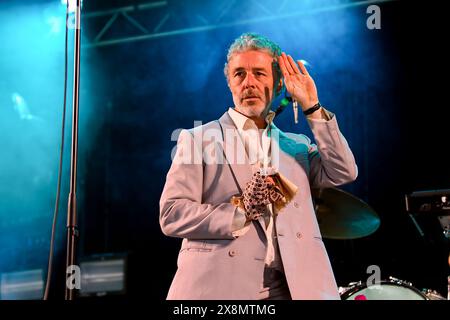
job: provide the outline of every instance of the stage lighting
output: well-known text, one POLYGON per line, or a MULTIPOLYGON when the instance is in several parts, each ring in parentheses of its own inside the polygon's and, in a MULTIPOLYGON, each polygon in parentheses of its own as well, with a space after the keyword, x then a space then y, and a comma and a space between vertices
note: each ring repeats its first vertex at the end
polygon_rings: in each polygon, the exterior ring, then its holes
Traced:
POLYGON ((311 66, 309 62, 305 60, 301 59, 300 60, 304 66, 309 67, 311 66))
POLYGON ((34 270, 30 270, 17 272, 5 273, 1 274, 0 297, 1 300, 35 300, 42 299, 43 295, 44 284, 43 277, 43 273, 41 269, 34 270))
POLYGON ((121 294, 125 293, 126 286, 125 282, 126 278, 126 259, 124 256, 110 255, 104 255, 92 257, 80 263, 81 275, 81 281, 80 296, 102 296, 112 294, 121 294))

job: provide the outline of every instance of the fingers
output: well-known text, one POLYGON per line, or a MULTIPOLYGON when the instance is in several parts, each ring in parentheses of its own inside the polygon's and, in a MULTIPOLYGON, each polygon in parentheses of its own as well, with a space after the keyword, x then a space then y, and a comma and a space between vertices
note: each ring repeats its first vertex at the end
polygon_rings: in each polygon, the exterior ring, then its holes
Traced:
POLYGON ((284 76, 285 77, 295 74, 295 72, 290 63, 285 53, 283 52, 281 56, 280 55, 278 59, 280 66, 280 68, 284 76))
POLYGON ((300 61, 302 60, 297 60, 297 62, 300 68, 301 72, 305 75, 309 75, 309 74, 306 68, 302 62, 300 61))
POLYGON ((300 71, 292 57, 289 55, 287 55, 287 57, 288 63, 291 68, 293 74, 300 74, 300 71))
POLYGON ((280 69, 284 77, 286 77, 288 75, 288 71, 285 64, 284 60, 283 55, 282 55, 278 57, 278 61, 280 69))
POLYGON ((295 74, 295 70, 292 67, 291 63, 290 63, 288 58, 286 54, 283 52, 281 56, 281 58, 283 62, 288 75, 291 75, 295 74))
POLYGON ((297 74, 308 75, 309 75, 309 73, 304 65, 301 61, 302 60, 297 60, 297 65, 291 56, 287 55, 283 52, 281 56, 278 57, 278 62, 280 66, 280 68, 284 76, 297 74))
POLYGON ((275 185, 275 182, 271 176, 267 176, 266 179, 266 183, 269 185, 275 185))

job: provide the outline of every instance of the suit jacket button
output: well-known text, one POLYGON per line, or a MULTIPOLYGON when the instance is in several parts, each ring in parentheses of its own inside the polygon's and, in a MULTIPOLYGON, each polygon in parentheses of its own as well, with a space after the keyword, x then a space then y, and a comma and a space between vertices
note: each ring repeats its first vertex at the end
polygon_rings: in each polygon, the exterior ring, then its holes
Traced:
POLYGON ((296 236, 299 240, 302 236, 303 235, 299 232, 298 233, 297 231, 296 236))
POLYGON ((229 256, 232 257, 236 255, 236 251, 234 250, 230 250, 229 252, 229 256))
POLYGON ((299 204, 296 202, 294 202, 294 206, 295 208, 299 208, 299 204))

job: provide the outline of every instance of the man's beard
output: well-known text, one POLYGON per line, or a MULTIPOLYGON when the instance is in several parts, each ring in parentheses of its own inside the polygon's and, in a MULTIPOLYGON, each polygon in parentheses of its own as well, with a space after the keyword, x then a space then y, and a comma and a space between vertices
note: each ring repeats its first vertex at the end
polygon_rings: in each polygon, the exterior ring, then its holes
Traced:
POLYGON ((237 102, 236 100, 235 102, 237 110, 248 117, 258 117, 265 116, 266 111, 271 108, 267 104, 267 100, 263 94, 257 90, 251 88, 247 88, 239 94, 237 102), (256 98, 253 100, 246 100, 246 98, 251 98, 256 98))
POLYGON ((259 100, 253 104, 249 104, 248 102, 244 101, 241 103, 237 109, 248 117, 256 117, 265 116, 265 112, 268 108, 268 106, 264 104, 262 100, 259 100))

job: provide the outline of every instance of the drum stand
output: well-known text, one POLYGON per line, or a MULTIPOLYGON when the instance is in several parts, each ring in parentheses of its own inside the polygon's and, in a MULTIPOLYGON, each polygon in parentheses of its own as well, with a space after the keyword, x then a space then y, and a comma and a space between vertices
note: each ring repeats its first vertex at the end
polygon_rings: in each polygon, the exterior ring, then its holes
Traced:
MULTIPOLYGON (((406 211, 420 235, 434 244, 440 244, 442 243, 449 248, 450 240, 450 189, 443 189, 441 190, 417 191, 405 196, 406 211)), ((450 275, 447 276, 447 300, 450 300, 450 275)), ((450 253, 448 259, 448 264, 450 268, 450 253)), ((434 294, 436 292, 430 292, 430 294, 434 294)))

